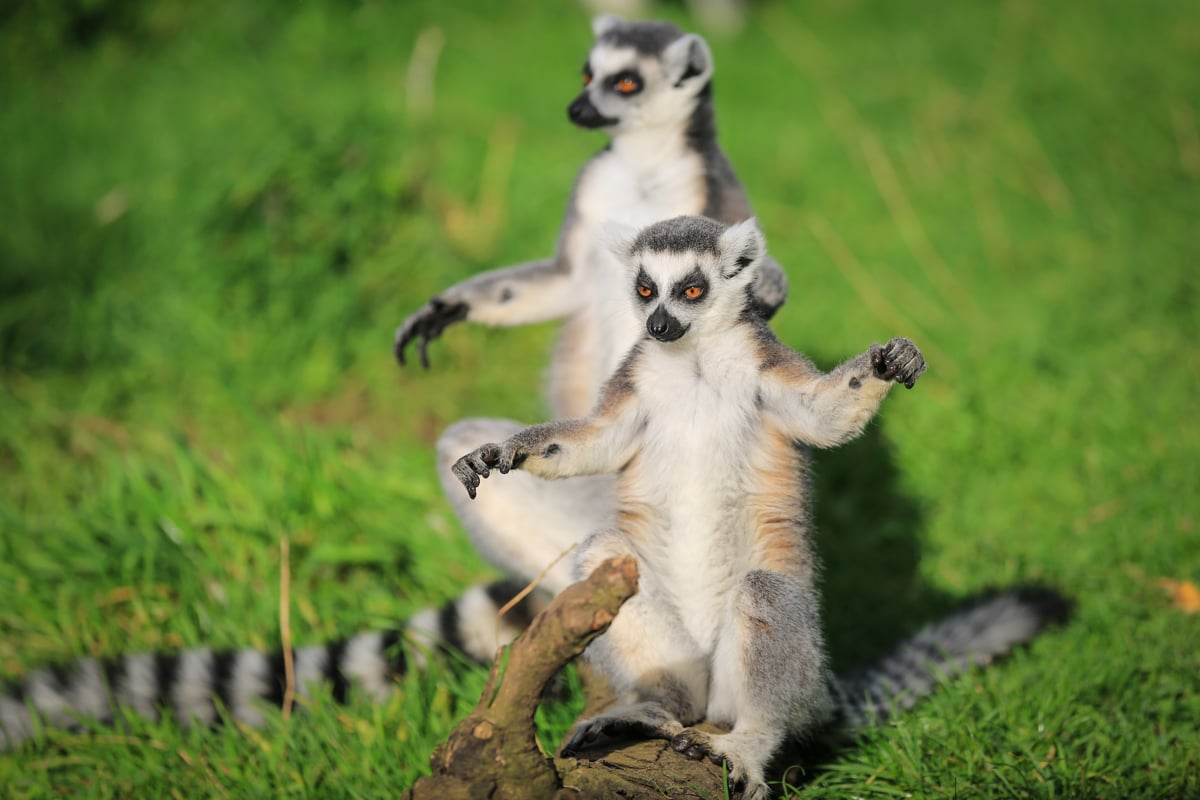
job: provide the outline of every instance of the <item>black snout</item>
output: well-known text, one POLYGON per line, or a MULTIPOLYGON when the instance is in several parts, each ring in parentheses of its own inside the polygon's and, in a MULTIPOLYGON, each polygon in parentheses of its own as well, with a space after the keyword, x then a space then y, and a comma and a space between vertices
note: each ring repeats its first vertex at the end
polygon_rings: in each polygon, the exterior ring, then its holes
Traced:
POLYGON ((648 333, 657 340, 663 342, 673 342, 682 337, 688 331, 688 326, 681 324, 679 320, 667 313, 661 304, 648 318, 646 325, 648 333))
POLYGON ((592 129, 615 125, 617 120, 603 116, 592 102, 586 91, 578 96, 571 104, 568 109, 569 119, 575 124, 583 128, 592 129))

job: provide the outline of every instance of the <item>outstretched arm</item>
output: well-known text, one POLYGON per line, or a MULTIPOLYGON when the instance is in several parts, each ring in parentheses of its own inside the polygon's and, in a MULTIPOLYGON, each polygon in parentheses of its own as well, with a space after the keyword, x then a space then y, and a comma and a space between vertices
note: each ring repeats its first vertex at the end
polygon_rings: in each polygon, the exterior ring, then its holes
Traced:
POLYGON ((861 433, 894 383, 901 383, 911 389, 926 367, 924 358, 911 339, 893 338, 885 345, 873 344, 868 351, 845 362, 827 374, 822 374, 806 359, 773 340, 766 348, 770 357, 766 362, 764 400, 768 408, 782 423, 788 435, 817 447, 831 447, 853 439, 861 433))
POLYGON ((641 415, 632 378, 639 351, 636 347, 625 362, 604 385, 597 407, 588 418, 538 424, 520 431, 504 442, 485 444, 460 458, 451 469, 473 499, 482 478, 487 478, 494 469, 505 475, 510 469, 519 468, 544 478, 558 478, 616 472, 632 458, 637 449, 641 415))
POLYGON ((538 322, 563 316, 575 309, 579 298, 572 288, 571 272, 565 262, 556 257, 529 262, 488 271, 454 285, 434 297, 420 309, 408 317, 395 333, 394 352, 400 364, 406 364, 406 348, 416 340, 422 366, 429 368, 427 348, 449 325, 462 321, 471 321, 493 326, 513 326, 538 322))

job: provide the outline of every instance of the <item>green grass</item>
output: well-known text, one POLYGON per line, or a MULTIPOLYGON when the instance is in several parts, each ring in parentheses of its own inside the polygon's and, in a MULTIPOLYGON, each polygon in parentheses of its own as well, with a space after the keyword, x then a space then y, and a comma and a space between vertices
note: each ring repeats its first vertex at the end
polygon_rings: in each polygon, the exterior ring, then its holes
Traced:
MULTIPOLYGON (((564 121, 590 31, 575 5, 456 3, 201 4, 167 0, 151 4, 29 4, 0 17, 0 486, 0 678, 55 659, 200 644, 270 646, 279 640, 280 541, 291 543, 292 635, 301 644, 392 622, 489 574, 453 520, 433 473, 432 442, 451 421, 475 414, 541 420, 540 380, 554 326, 505 331, 458 328, 433 347, 434 370, 397 369, 389 354, 393 327, 432 293, 471 273, 550 252, 574 171, 603 140, 564 121), (405 89, 415 41, 443 39, 429 113, 405 89)), ((1000 666, 956 682, 853 748, 807 767, 806 797, 1184 797, 1200 795, 1200 617, 1174 609, 1156 579, 1200 580, 1200 350, 1200 236, 1200 21, 1173 2, 1130 3, 756 3, 741 35, 714 36, 720 132, 794 288, 775 325, 782 338, 827 366, 891 335, 912 335, 931 363, 916 391, 895 393, 866 439, 821 457, 818 473, 829 643, 837 666, 853 665, 980 588, 1040 579, 1077 598, 1077 619, 1000 666)), ((0 760, 0 785, 11 796, 391 796, 427 770, 430 750, 474 701, 483 675, 462 670, 410 677, 387 707, 325 703, 260 730, 191 730, 139 722, 100 735, 52 732, 0 760)), ((546 737, 562 732, 569 714, 552 708, 546 737)))

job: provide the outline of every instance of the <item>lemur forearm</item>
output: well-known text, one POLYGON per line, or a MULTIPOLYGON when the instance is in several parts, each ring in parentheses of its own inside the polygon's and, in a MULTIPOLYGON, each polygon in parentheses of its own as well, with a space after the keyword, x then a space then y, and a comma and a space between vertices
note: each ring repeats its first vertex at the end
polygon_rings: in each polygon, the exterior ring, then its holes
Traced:
POLYGON ((819 447, 831 447, 853 439, 861 433, 894 383, 899 382, 910 388, 926 369, 925 360, 911 340, 897 337, 889 341, 887 345, 873 345, 864 353, 847 361, 826 375, 820 375, 807 360, 785 360, 773 371, 767 401, 793 437, 819 447))
POLYGON ((632 408, 614 409, 622 413, 605 413, 582 419, 545 423, 525 428, 501 443, 484 444, 462 457, 450 468, 473 499, 482 479, 487 478, 494 469, 503 474, 512 469, 522 469, 540 477, 552 479, 615 472, 633 456, 637 427, 632 408))
POLYGON ((606 418, 588 418, 535 425, 516 434, 504 445, 526 454, 524 460, 513 465, 540 477, 552 479, 615 472, 629 457, 623 453, 628 445, 618 420, 606 418))
POLYGON ((580 303, 569 268, 558 256, 492 270, 472 277, 453 286, 438 295, 438 299, 446 303, 465 303, 467 320, 493 326, 512 326, 535 323, 562 317, 574 311, 580 303))
POLYGON ((789 416, 798 438, 818 447, 832 447, 856 438, 875 414, 892 386, 892 381, 876 377, 869 351, 844 362, 829 373, 815 378, 793 395, 790 402, 792 412, 789 416))

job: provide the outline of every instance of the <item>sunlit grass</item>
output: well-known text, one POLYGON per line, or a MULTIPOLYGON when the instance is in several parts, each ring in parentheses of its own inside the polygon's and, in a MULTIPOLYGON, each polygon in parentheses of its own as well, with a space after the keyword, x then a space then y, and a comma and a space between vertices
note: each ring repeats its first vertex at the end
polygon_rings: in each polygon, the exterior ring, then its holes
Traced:
MULTIPOLYGON (((575 171, 603 138, 571 129, 563 117, 590 34, 582 12, 535 3, 352 5, 191 4, 167 0, 134 12, 116 5, 73 34, 71 14, 15 13, 1 32, 0 371, 0 677, 52 660, 201 644, 273 646, 279 639, 279 544, 289 540, 293 639, 304 644, 395 621, 489 574, 453 519, 433 473, 432 442, 454 420, 473 415, 542 419, 541 376, 554 326, 508 331, 454 329, 432 347, 433 370, 398 369, 389 352, 393 327, 436 290, 480 270, 549 253, 575 171), (423 33, 439 49, 428 111, 406 89, 414 44, 423 33)), ((743 34, 714 37, 720 134, 794 288, 774 325, 783 339, 827 366, 893 334, 915 337, 931 364, 916 391, 894 393, 868 437, 818 461, 828 638, 839 667, 875 654, 978 588, 1041 579, 1077 597, 1077 619, 998 668, 966 678, 810 773, 806 797, 1185 797, 1197 791, 1196 729, 1200 724, 1200 621, 1172 607, 1157 578, 1200 581, 1200 453, 1196 211, 1200 208, 1200 27, 1169 4, 1012 4, 755 4, 743 34)), ((260 729, 187 730, 134 720, 107 733, 49 733, 0 761, 0 785, 13 796, 390 796, 427 770, 430 750, 474 701, 484 676, 462 669, 410 676, 388 706, 323 702, 260 729)), ((561 707, 545 715, 549 743, 570 721, 561 707)))

